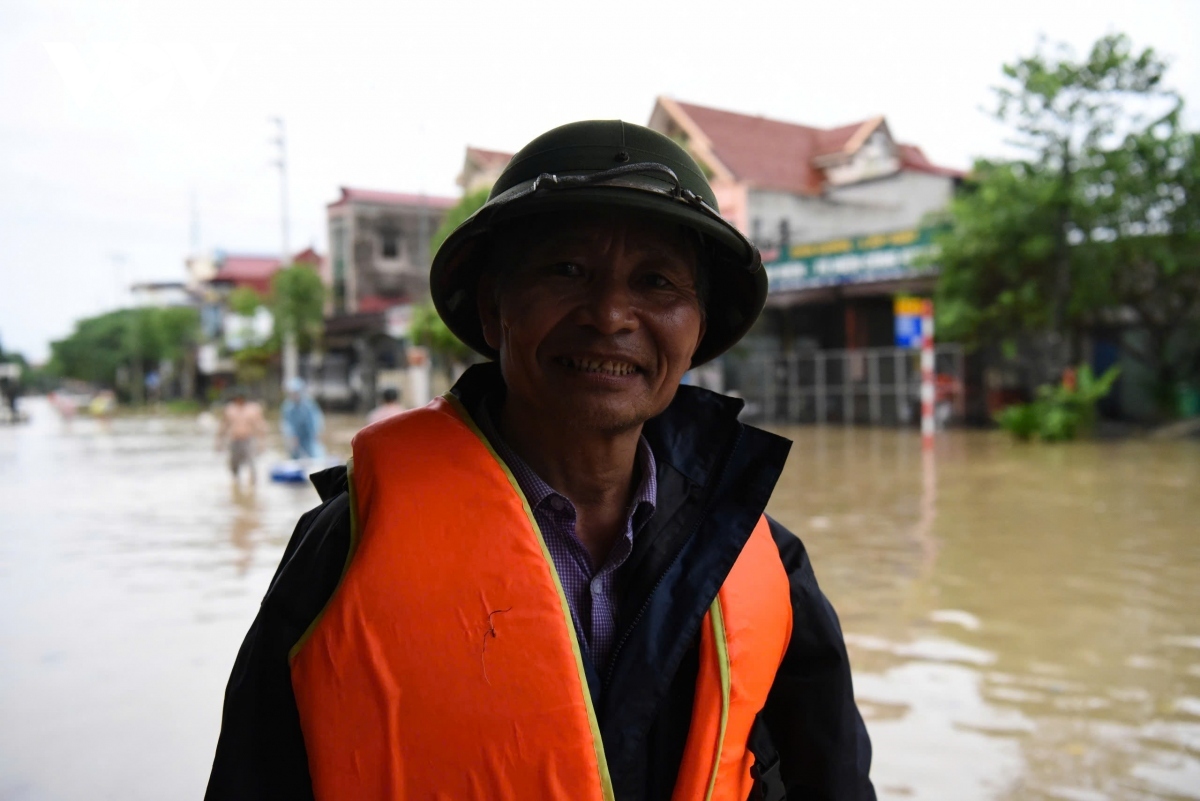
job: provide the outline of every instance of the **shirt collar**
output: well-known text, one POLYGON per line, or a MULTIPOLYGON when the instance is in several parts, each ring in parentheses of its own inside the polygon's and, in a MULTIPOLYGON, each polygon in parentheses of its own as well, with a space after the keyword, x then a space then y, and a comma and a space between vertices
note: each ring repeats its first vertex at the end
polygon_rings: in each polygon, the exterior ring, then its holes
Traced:
MULTIPOLYGON (((499 403, 488 397, 480 404, 476 414, 478 426, 498 455, 514 475, 532 510, 555 496, 571 502, 551 487, 531 469, 501 436, 492 416, 499 403)), ((639 475, 638 485, 628 512, 635 530, 653 513, 657 499, 656 462, 651 448, 645 436, 639 436, 636 464, 639 475)))

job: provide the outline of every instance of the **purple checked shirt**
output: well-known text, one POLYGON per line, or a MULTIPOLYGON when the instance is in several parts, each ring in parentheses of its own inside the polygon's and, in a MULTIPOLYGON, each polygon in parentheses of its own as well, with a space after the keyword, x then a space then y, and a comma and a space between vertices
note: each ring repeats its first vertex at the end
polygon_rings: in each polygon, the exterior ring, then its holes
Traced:
POLYGON ((615 574, 631 553, 634 537, 653 513, 657 497, 656 465, 653 454, 645 438, 641 437, 638 444, 637 467, 640 478, 626 521, 623 536, 615 542, 605 563, 597 569, 576 533, 576 510, 572 502, 545 483, 511 448, 502 438, 492 420, 489 405, 485 400, 477 414, 479 427, 515 477, 532 510, 552 558, 567 598, 578 638, 598 672, 603 675, 614 643, 617 603, 614 591, 615 574))

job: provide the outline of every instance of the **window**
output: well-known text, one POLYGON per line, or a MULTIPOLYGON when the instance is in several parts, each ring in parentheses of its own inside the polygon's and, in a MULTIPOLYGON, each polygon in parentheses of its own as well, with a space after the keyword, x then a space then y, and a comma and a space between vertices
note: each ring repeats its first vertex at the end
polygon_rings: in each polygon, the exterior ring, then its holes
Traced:
POLYGON ((399 235, 394 231, 385 231, 381 233, 381 257, 387 259, 394 259, 398 257, 399 253, 399 235))
POLYGON ((786 249, 790 243, 790 227, 788 219, 781 219, 779 223, 779 231, 780 249, 786 249))

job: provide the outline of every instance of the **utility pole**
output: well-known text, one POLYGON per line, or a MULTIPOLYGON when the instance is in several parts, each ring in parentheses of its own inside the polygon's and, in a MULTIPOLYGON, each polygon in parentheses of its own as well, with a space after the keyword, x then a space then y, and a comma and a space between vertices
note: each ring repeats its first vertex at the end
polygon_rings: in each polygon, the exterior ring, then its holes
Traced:
MULTIPOLYGON (((288 197, 286 131, 283 117, 271 117, 277 129, 277 136, 273 141, 278 148, 278 157, 275 163, 280 173, 281 227, 281 267, 287 268, 290 260, 288 197)), ((282 378, 285 391, 298 375, 298 356, 295 326, 295 320, 277 320, 276 324, 283 327, 282 378)), ((276 311, 282 308, 286 304, 276 304, 276 311)))
POLYGON ((285 123, 282 117, 272 117, 271 119, 277 129, 277 136, 272 140, 278 149, 278 158, 274 163, 280 173, 281 229, 282 236, 281 243, 281 262, 286 265, 290 257, 289 232, 289 215, 287 165, 286 132, 285 123))
POLYGON ((190 193, 190 219, 189 244, 190 256, 198 256, 201 244, 200 223, 200 216, 196 191, 193 186, 190 193))

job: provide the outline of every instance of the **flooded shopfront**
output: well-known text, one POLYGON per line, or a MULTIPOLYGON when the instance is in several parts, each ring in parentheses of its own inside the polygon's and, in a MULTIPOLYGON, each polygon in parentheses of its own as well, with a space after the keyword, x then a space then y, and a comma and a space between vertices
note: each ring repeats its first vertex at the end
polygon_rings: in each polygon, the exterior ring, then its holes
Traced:
MULTIPOLYGON (((796 443, 769 510, 806 541, 822 585, 840 613, 855 669, 855 689, 875 745, 873 777, 881 799, 984 800, 1200 799, 1200 443, 1135 441, 1054 446, 1015 446, 996 433, 952 432, 941 437, 934 458, 924 458, 916 432, 807 426, 782 431, 796 443)), ((233 659, 298 516, 318 500, 311 487, 261 481, 253 491, 233 488, 210 431, 183 417, 60 422, 46 405, 30 402, 31 424, 0 429, 0 760, 0 799, 200 799, 219 728, 221 698, 233 659)))

